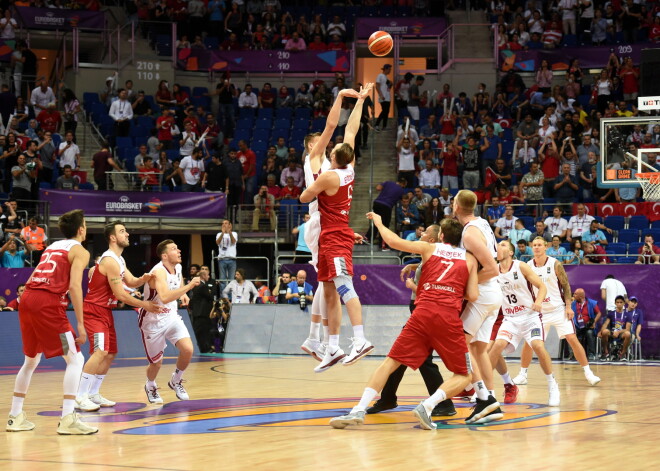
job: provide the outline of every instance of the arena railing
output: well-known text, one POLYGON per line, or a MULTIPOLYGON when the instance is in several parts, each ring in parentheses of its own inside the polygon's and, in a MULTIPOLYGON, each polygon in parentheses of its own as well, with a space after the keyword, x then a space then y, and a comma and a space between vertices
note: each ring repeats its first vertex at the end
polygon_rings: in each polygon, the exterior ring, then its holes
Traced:
POLYGON ((158 185, 146 185, 146 176, 145 176, 139 172, 120 171, 108 171, 105 176, 106 178, 106 189, 118 191, 171 191, 166 183, 164 183, 162 173, 155 174, 158 180, 158 185))
MULTIPOLYGON (((265 256, 236 256, 236 268, 247 268, 250 272, 254 272, 255 263, 250 261, 265 261, 265 270, 259 269, 259 273, 266 273, 265 279, 260 277, 256 278, 246 278, 250 281, 265 281, 270 290, 271 270, 271 262, 269 258, 265 256)), ((219 265, 218 252, 215 250, 211 250, 211 258, 213 261, 211 268, 211 278, 217 281, 227 283, 233 280, 235 278, 227 279, 222 279, 216 278, 216 268, 218 271, 217 275, 219 276, 219 265)))

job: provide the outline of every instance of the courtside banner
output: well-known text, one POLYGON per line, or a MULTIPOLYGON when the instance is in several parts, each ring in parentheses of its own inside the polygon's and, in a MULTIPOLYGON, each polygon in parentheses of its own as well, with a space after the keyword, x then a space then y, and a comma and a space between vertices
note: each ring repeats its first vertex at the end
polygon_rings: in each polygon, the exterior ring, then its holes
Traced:
POLYGON ((31 29, 64 30, 68 31, 76 28, 103 29, 105 26, 105 14, 101 12, 67 9, 34 8, 28 7, 18 7, 19 16, 18 18, 24 28, 31 29))
POLYGON ((654 110, 660 110, 660 96, 649 96, 647 97, 638 97, 638 109, 643 111, 654 110))
POLYGON ((83 209, 86 216, 159 217, 208 219, 220 219, 224 217, 226 209, 226 199, 223 193, 163 192, 82 191, 52 190, 42 190, 40 192, 40 200, 50 202, 50 214, 55 215, 60 215, 74 209, 83 209))
POLYGON ((447 27, 447 23, 445 19, 441 18, 419 17, 398 18, 390 17, 376 17, 368 18, 356 18, 356 29, 358 38, 367 38, 375 31, 385 31, 394 36, 439 36, 447 27))

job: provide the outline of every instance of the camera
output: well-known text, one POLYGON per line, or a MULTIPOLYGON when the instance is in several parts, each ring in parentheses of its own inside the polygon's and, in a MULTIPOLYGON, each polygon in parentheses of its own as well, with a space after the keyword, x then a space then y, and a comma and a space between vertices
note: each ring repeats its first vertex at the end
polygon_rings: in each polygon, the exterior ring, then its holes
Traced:
POLYGON ((303 288, 303 290, 301 293, 299 290, 299 301, 301 311, 306 309, 306 297, 303 288))
POLYGON ((26 164, 26 169, 29 171, 33 171, 36 167, 36 163, 34 162, 30 162, 26 164))

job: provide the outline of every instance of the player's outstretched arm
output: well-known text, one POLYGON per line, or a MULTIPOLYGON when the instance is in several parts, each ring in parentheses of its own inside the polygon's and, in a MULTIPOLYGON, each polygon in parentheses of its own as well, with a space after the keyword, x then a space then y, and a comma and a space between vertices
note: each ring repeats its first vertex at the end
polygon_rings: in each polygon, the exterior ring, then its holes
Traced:
POLYGON ((319 158, 324 155, 328 144, 336 128, 339 121, 341 106, 344 97, 351 97, 358 98, 359 96, 358 92, 349 88, 340 91, 329 112, 324 130, 320 137, 316 142, 310 153, 310 164, 312 159, 319 158))
POLYGON ((478 282, 478 269, 479 265, 476 258, 471 254, 467 253, 466 259, 468 267, 469 272, 469 276, 465 290, 465 294, 464 298, 471 302, 476 301, 479 295, 478 282))
POLYGON ((538 289, 538 292, 534 303, 531 307, 534 311, 538 312, 542 312, 542 301, 546 298, 547 294, 547 287, 541 279, 532 269, 527 263, 520 263, 521 272, 528 282, 530 282, 534 287, 538 289))
POLYGON ((360 128, 360 126, 364 101, 371 93, 374 83, 367 83, 365 87, 362 87, 359 93, 359 97, 355 106, 352 111, 347 124, 344 136, 344 143, 348 144, 353 148, 355 148, 355 138, 360 128))
MULTIPOLYGON (((142 308, 150 312, 160 312, 162 307, 152 301, 146 301, 140 300, 128 294, 124 288, 124 280, 122 280, 119 264, 113 259, 109 257, 105 257, 100 262, 104 270, 112 291, 117 300, 134 307, 142 308)), ((128 273, 128 270, 126 270, 124 279, 128 273)), ((138 280, 134 276, 133 280, 138 280)), ((129 285, 126 286, 133 287, 129 285)))
POLYGON ((366 213, 367 218, 372 220, 374 224, 379 231, 384 242, 392 248, 396 250, 419 254, 426 260, 432 253, 435 246, 427 242, 415 241, 410 241, 402 239, 399 236, 383 225, 381 216, 373 212, 366 213))
POLYGON ((84 326, 83 307, 83 301, 82 278, 84 270, 88 265, 90 257, 89 252, 80 245, 75 245, 69 252, 68 258, 70 263, 70 275, 69 296, 71 300, 76 317, 78 336, 75 341, 80 345, 86 343, 87 337, 84 326))
POLYGON ((154 272, 155 277, 150 282, 150 286, 156 289, 163 304, 167 304, 180 298, 193 288, 200 284, 200 277, 194 277, 188 284, 183 285, 179 288, 174 290, 170 290, 167 283, 166 272, 164 269, 159 269, 154 272))
POLYGON ((478 275, 479 283, 483 283, 499 275, 499 270, 494 258, 488 250, 479 230, 479 229, 473 227, 469 227, 463 237, 463 244, 466 249, 474 255, 479 263, 483 267, 478 275))

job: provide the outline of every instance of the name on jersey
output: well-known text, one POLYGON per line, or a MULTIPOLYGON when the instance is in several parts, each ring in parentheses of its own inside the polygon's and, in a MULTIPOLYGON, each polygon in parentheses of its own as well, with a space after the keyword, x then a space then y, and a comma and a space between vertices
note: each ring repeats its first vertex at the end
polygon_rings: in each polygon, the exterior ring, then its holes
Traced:
POLYGON ((513 315, 527 310, 527 306, 516 306, 512 307, 508 307, 504 308, 504 314, 507 315, 513 315))
POLYGON ((443 249, 440 249, 435 252, 435 255, 440 257, 452 259, 461 259, 465 258, 465 252, 461 251, 455 251, 443 249))
POLYGON ((424 290, 428 290, 430 289, 446 291, 453 293, 456 293, 456 291, 453 287, 445 285, 430 283, 426 282, 423 286, 424 290))
POLYGON ((50 279, 49 278, 39 277, 32 277, 31 280, 32 281, 36 283, 44 283, 48 284, 50 283, 50 279))
POLYGON ((343 185, 346 185, 354 181, 354 176, 352 175, 345 175, 344 178, 343 185))

